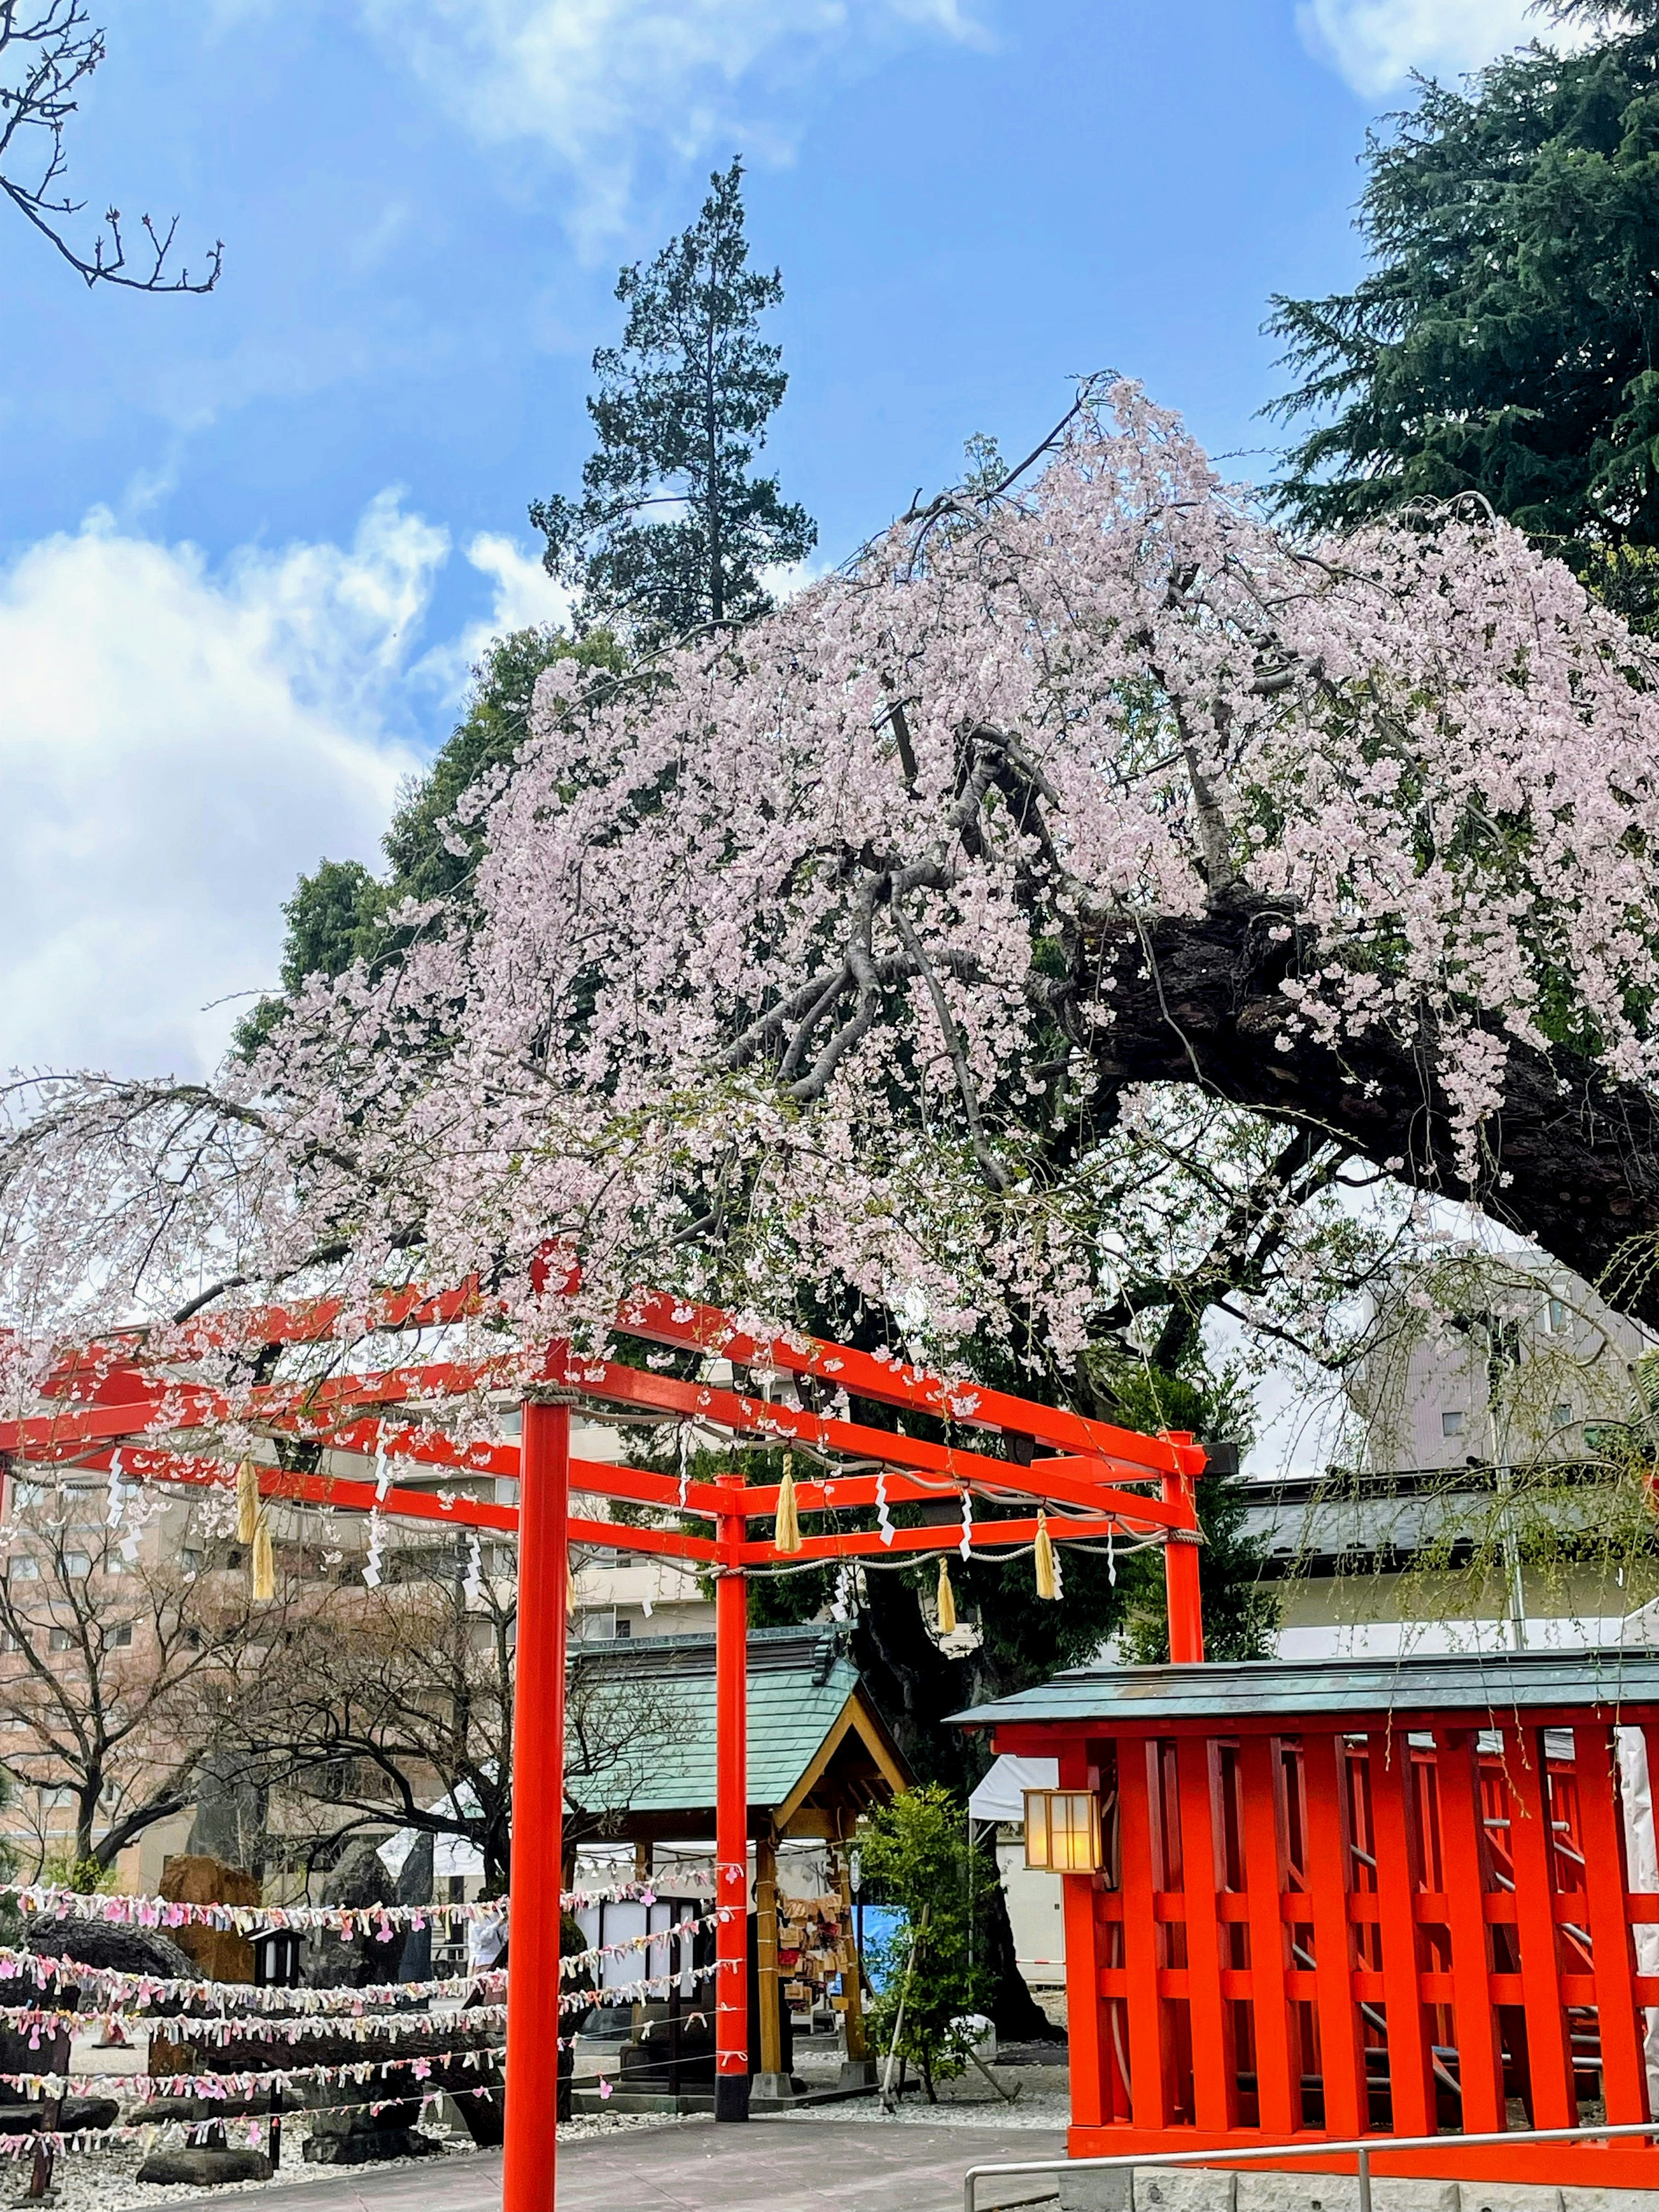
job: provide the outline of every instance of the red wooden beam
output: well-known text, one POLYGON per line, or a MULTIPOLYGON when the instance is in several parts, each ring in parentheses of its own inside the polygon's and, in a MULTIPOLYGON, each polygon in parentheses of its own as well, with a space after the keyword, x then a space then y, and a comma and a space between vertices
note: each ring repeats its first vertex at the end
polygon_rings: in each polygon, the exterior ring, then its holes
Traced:
POLYGON ((814 1378, 865 1399, 930 1414, 955 1425, 1009 1431, 1090 1455, 1126 1460, 1152 1474, 1182 1471, 1201 1474, 1205 1461, 1201 1448, 1170 1438, 1147 1437, 965 1382, 951 1382, 923 1369, 809 1336, 758 1338, 739 1332, 720 1309, 680 1301, 665 1293, 641 1291, 623 1301, 617 1316, 617 1328, 647 1341, 716 1353, 737 1365, 778 1370, 814 1378))

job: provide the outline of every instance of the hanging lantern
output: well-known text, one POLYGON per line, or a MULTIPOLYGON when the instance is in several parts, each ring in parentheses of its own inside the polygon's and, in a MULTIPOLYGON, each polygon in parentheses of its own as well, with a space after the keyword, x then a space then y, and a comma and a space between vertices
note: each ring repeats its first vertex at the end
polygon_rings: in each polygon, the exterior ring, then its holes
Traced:
POLYGON ((1098 1796, 1093 1791, 1026 1790, 1025 1795, 1025 1857, 1028 1867, 1066 1874, 1092 1873, 1103 1866, 1098 1796))

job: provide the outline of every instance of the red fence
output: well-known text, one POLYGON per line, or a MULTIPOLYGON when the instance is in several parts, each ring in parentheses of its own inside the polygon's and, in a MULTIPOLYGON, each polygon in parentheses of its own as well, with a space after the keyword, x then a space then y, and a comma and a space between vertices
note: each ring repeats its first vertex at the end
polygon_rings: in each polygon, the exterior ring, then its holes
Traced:
MULTIPOLYGON (((1000 1749, 1060 1754, 1061 1789, 1097 1790, 1102 1814, 1102 1870, 1065 1877, 1075 2155, 1256 2144, 1294 2136, 1447 2133, 1446 2150, 1397 2157, 1388 2171, 1474 2178, 1659 2188, 1659 2151, 1643 2144, 1456 2148, 1457 2134, 1650 2118, 1644 2042, 1659 1976, 1638 1972, 1635 1929, 1659 1920, 1659 1895, 1632 1892, 1613 1727, 1581 1710, 1480 1731, 1489 1715, 1320 1722, 1285 1734, 1283 1718, 1223 1734, 1214 1718, 1151 1731, 998 1727, 1000 1749)), ((1659 1763, 1659 1729, 1648 1726, 1649 1755, 1659 1763)))

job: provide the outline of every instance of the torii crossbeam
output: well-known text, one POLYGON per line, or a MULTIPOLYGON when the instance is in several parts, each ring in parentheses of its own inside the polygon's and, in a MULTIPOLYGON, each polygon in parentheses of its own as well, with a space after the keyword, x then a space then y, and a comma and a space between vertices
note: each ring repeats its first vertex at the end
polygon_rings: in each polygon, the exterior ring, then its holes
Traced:
MULTIPOLYGON (((595 1545, 687 1561, 715 1579, 717 1729, 716 2118, 747 2118, 750 2073, 747 2033, 746 1577, 779 1559, 848 1562, 953 1552, 995 1559, 1040 1544, 1132 1538, 1163 1543, 1171 1660, 1203 1659, 1194 1485, 1206 1462, 1203 1448, 1181 1431, 1152 1437, 809 1335, 750 1336, 718 1310, 641 1293, 617 1314, 617 1334, 732 1370, 720 1384, 574 1352, 554 1340, 526 1363, 522 1349, 485 1360, 415 1363, 228 1392, 191 1371, 191 1353, 259 1352, 338 1336, 349 1318, 335 1301, 206 1317, 168 1335, 161 1358, 140 1334, 82 1349, 60 1361, 32 1413, 0 1424, 0 1460, 7 1468, 70 1466, 187 1488, 233 1486, 237 1457, 199 1445, 219 1427, 317 1445, 377 1463, 378 1480, 258 1466, 262 1497, 518 1535, 519 1562, 503 2212, 554 2212, 567 1619, 570 1547, 595 1545), (571 1455, 571 1412, 581 1407, 811 1456, 822 1473, 750 1486, 738 1466, 711 1482, 571 1455), (471 1444, 446 1437, 435 1419, 448 1402, 494 1388, 521 1400, 520 1439, 471 1444), (386 1472, 400 1465, 516 1480, 518 1505, 410 1487, 386 1472), (572 1494, 659 1508, 673 1522, 648 1527, 571 1510, 572 1494), (895 1527, 887 1509, 957 1499, 953 1523, 895 1527), (830 1515, 854 1524, 789 1535, 792 1515, 830 1515), (926 1433, 879 1424, 908 1415, 926 1433)), ((477 1290, 389 1293, 368 1319, 376 1333, 440 1328, 479 1310, 477 1290)))

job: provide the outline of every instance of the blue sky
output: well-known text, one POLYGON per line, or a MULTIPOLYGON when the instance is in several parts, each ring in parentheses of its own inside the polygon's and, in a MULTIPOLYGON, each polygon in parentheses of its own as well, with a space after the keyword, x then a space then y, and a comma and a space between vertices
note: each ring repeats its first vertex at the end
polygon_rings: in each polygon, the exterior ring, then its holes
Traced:
POLYGON ((188 1070, 212 1064, 239 1001, 273 979, 283 896, 322 852, 372 858, 396 787, 448 730, 468 664, 492 629, 556 613, 524 517, 530 497, 573 485, 586 448, 587 356, 615 331, 614 274, 691 218, 710 167, 743 151, 756 256, 783 266, 787 300, 776 321, 793 381, 770 456, 836 559, 926 487, 951 480, 969 432, 1019 450, 1064 408, 1073 374, 1109 366, 1136 374, 1248 476, 1267 473, 1273 432, 1256 412, 1279 386, 1261 322, 1270 293, 1343 286, 1358 265, 1349 220, 1364 126, 1416 67, 1466 68, 1529 33, 1522 0, 149 0, 110 14, 110 52, 73 132, 74 179, 93 206, 179 214, 186 258, 222 234, 226 271, 210 298, 150 299, 86 289, 9 210, 0 222, 0 1062, 188 1070))

